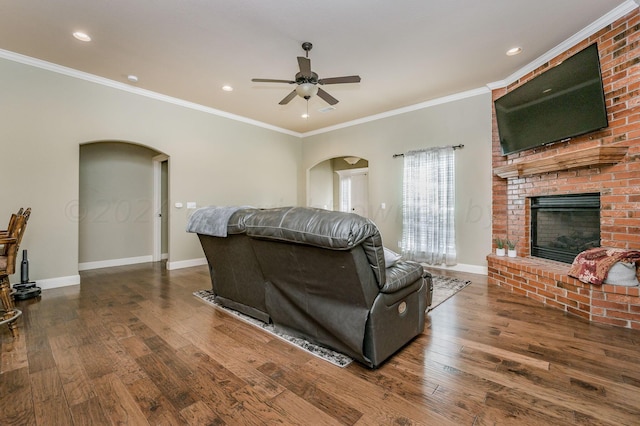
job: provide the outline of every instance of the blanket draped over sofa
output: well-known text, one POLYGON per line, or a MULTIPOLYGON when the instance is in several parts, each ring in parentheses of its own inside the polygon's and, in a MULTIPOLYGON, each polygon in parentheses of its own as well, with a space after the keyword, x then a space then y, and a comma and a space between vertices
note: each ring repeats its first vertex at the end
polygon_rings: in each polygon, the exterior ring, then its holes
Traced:
POLYGON ((265 321, 272 321, 278 329, 344 353, 372 368, 379 365, 424 330, 425 311, 430 304, 432 288, 431 276, 420 264, 402 260, 386 268, 381 235, 373 222, 355 214, 300 207, 286 207, 269 209, 242 208, 229 215, 226 238, 197 233, 210 266, 212 288, 217 302, 265 321))
POLYGON ((189 219, 187 227, 187 232, 220 237, 226 237, 228 224, 230 218, 235 212, 246 207, 234 206, 207 206, 199 209, 193 212, 189 219))
POLYGON ((640 251, 598 247, 590 249, 582 252, 575 258, 568 275, 578 279, 582 282, 599 285, 603 284, 610 270, 617 262, 636 264, 636 274, 640 280, 640 270, 637 266, 640 261, 640 251))

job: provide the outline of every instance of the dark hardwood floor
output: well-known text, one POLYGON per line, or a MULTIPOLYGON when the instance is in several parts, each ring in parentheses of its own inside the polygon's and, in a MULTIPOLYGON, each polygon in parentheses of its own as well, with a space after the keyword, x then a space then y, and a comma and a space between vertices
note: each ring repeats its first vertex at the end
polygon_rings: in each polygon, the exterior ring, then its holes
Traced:
POLYGON ((636 425, 640 424, 640 331, 593 325, 487 284, 485 276, 448 273, 474 282, 428 314, 426 331, 375 371, 354 363, 341 370, 198 300, 191 292, 211 286, 206 266, 170 271, 157 263, 82 272, 82 285, 44 291, 41 299, 18 302, 25 315, 19 320, 20 339, 14 341, 5 325, 0 330, 0 425, 104 425, 109 424, 280 425, 448 425, 636 425))

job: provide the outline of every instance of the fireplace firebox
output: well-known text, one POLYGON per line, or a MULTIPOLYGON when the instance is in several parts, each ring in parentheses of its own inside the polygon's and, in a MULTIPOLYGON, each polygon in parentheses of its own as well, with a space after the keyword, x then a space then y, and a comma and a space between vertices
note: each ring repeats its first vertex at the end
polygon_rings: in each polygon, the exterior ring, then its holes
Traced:
POLYGON ((600 193, 584 193, 562 195, 531 197, 531 255, 537 257, 568 263, 572 263, 575 257, 581 252, 587 249, 600 246, 600 193))

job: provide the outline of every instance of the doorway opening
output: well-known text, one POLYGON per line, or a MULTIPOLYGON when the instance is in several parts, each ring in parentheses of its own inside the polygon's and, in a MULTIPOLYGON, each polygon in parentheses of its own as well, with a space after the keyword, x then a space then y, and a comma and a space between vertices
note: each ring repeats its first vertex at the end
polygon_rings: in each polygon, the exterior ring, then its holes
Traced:
POLYGON ((339 177, 339 210, 343 212, 348 212, 355 213, 364 217, 368 217, 368 168, 360 168, 358 169, 352 169, 336 171, 339 177))
POLYGON ((78 218, 79 236, 78 269, 84 270, 156 261, 168 256, 168 215, 167 211, 168 185, 168 156, 148 147, 133 143, 118 141, 99 141, 80 145, 78 218))
POLYGON ((368 173, 369 163, 366 159, 350 156, 342 156, 328 159, 317 164, 308 170, 307 205, 311 207, 355 213, 368 218, 369 208, 368 173))

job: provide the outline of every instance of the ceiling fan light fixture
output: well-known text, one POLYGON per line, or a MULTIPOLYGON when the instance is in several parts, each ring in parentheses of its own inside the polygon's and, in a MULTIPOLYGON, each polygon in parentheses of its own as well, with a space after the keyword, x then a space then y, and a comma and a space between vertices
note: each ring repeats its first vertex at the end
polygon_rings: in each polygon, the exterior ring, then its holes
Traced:
POLYGON ((303 98, 308 100, 308 99, 317 94, 318 90, 318 88, 316 84, 311 83, 307 82, 308 83, 303 83, 298 85, 295 90, 298 95, 303 98))
POLYGON ((312 97, 316 95, 331 106, 336 105, 339 101, 317 85, 327 85, 349 83, 359 83, 361 80, 360 76, 356 75, 319 79, 318 74, 312 71, 311 64, 308 54, 312 47, 311 42, 303 42, 302 47, 306 53, 305 57, 297 56, 299 71, 295 75, 294 80, 253 78, 251 81, 255 82, 278 83, 296 84, 297 86, 286 96, 279 102, 279 105, 286 105, 297 95, 308 101, 312 97))

